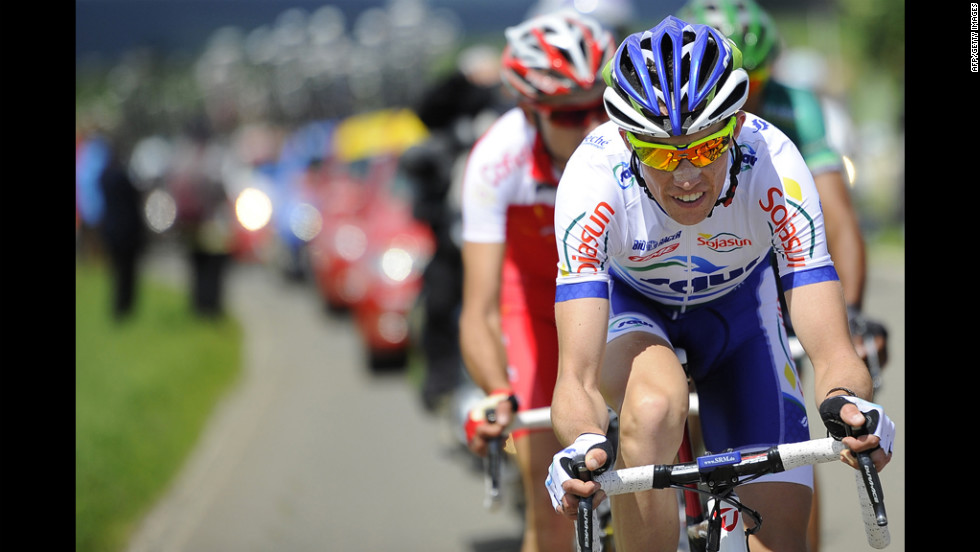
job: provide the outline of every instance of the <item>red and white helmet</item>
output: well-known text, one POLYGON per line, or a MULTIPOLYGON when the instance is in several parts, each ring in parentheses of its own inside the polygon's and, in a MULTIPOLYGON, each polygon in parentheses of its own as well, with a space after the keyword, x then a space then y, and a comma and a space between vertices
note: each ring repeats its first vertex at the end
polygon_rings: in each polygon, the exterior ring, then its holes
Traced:
POLYGON ((597 96, 605 86, 601 76, 602 67, 616 52, 613 36, 596 20, 572 10, 564 10, 538 16, 505 30, 507 43, 502 56, 502 80, 525 99, 535 101, 560 96, 589 98, 597 96))

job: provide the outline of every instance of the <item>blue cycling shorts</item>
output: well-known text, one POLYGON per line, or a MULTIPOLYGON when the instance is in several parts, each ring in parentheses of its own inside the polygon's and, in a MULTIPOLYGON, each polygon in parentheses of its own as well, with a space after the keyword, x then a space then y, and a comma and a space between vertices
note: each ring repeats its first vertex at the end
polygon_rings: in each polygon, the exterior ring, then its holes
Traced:
MULTIPOLYGON (((697 389, 701 425, 705 448, 710 451, 762 449, 777 444, 809 440, 810 434, 802 387, 790 352, 778 297, 774 272, 768 263, 761 263, 745 282, 721 298, 686 310, 662 305, 642 296, 613 273, 610 288, 610 319, 607 343, 626 333, 640 331, 660 336, 676 348, 684 348, 687 355, 687 370, 697 389)), ((791 481, 812 487, 812 466, 806 466, 778 474, 764 476, 756 481, 791 481)))

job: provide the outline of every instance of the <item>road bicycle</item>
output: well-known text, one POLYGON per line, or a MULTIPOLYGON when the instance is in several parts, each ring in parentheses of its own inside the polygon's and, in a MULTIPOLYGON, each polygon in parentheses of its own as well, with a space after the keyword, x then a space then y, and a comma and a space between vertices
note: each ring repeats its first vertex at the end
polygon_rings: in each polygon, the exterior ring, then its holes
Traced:
MULTIPOLYGON (((683 518, 687 530, 682 532, 678 545, 678 551, 740 552, 749 550, 748 537, 761 525, 761 516, 738 501, 734 488, 766 474, 838 459, 845 445, 831 437, 772 447, 768 449, 749 452, 730 451, 694 456, 694 446, 689 423, 685 428, 677 464, 647 466, 608 472, 596 477, 607 496, 652 489, 676 488, 682 496, 683 518), (742 522, 742 515, 750 515, 756 528, 747 533, 742 522)), ((883 549, 890 541, 880 481, 868 454, 858 454, 863 469, 855 472, 869 545, 883 549)), ((593 510, 591 498, 581 500, 576 532, 578 550, 585 552, 613 551, 615 546, 610 523, 612 517, 606 500, 593 510)), ((504 456, 502 438, 488 442, 485 504, 491 507, 501 500, 499 472, 504 456)), ((517 413, 507 430, 551 428, 550 409, 546 407, 517 413)), ((618 419, 611 408, 609 438, 615 442, 618 419)), ((690 410, 692 419, 696 418, 698 406, 696 393, 692 389, 690 410)), ((791 340, 791 350, 795 356, 804 354, 797 341, 791 340)), ((678 359, 686 365, 686 352, 677 348, 678 359)), ((581 458, 583 478, 590 476, 581 458)), ((491 423, 495 417, 492 409, 486 412, 491 423)))
MULTIPOLYGON (((729 451, 701 456, 694 461, 667 465, 652 465, 609 471, 594 477, 608 497, 653 489, 681 488, 687 489, 696 484, 699 492, 708 496, 705 544, 705 550, 711 552, 749 551, 748 536, 762 524, 761 515, 739 501, 735 488, 768 473, 777 473, 798 467, 837 460, 845 445, 831 437, 795 443, 790 443, 750 452, 729 451), (745 514, 754 520, 756 526, 751 530, 745 529, 742 519, 745 514)), ((890 542, 883 491, 869 454, 857 453, 863 470, 854 470, 868 543, 874 548, 883 550, 890 542)), ((580 500, 577 539, 581 552, 600 552, 603 544, 592 536, 592 497, 580 500)), ((579 460, 584 472, 584 457, 579 460)))
MULTIPOLYGON (((657 489, 675 488, 683 493, 687 532, 687 543, 682 534, 679 550, 715 552, 749 552, 748 536, 756 531, 762 522, 761 516, 739 501, 735 488, 766 474, 780 472, 799 467, 838 460, 845 444, 830 437, 786 444, 748 452, 732 451, 698 456, 692 460, 666 465, 652 465, 609 471, 595 477, 607 496, 657 489), (755 529, 747 532, 741 519, 746 514, 755 521, 755 529)), ((878 475, 867 453, 858 453, 863 470, 854 470, 868 544, 877 549, 884 549, 890 542, 883 492, 878 475)), ((590 497, 581 500, 576 530, 578 550, 582 552, 610 552, 616 548, 610 526, 610 512, 601 508, 610 501, 605 501, 595 510, 590 497)), ((487 464, 487 495, 490 502, 500 500, 499 467, 503 452, 499 444, 490 447, 487 464)), ((517 413, 508 430, 550 427, 550 409, 546 407, 517 413)), ((586 474, 583 457, 579 460, 582 473, 586 474)))

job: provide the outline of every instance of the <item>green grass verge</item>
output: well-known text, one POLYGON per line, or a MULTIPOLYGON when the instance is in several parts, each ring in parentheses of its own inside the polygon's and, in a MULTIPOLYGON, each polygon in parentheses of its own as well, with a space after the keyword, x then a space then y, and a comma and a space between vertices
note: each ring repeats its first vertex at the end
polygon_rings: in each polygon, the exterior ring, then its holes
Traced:
POLYGON ((111 319, 109 305, 110 286, 103 267, 92 263, 76 266, 76 490, 76 552, 110 552, 124 549, 133 530, 176 475, 197 440, 216 402, 228 391, 241 372, 242 329, 235 319, 201 320, 192 315, 186 293, 144 279, 139 283, 138 306, 132 318, 118 324, 111 319))

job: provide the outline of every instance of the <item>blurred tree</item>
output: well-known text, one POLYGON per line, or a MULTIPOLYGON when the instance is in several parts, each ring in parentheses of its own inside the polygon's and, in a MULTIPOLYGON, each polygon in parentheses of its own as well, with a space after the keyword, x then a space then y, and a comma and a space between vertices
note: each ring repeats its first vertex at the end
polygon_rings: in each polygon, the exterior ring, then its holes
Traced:
POLYGON ((838 0, 837 5, 840 15, 844 35, 855 42, 856 51, 860 53, 863 64, 874 65, 884 70, 895 83, 904 87, 905 57, 905 0, 863 0, 859 2, 848 0, 838 0))

